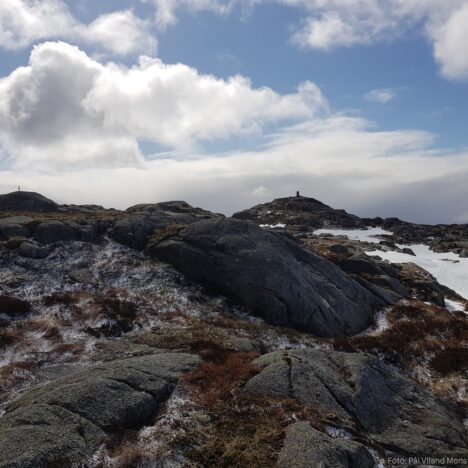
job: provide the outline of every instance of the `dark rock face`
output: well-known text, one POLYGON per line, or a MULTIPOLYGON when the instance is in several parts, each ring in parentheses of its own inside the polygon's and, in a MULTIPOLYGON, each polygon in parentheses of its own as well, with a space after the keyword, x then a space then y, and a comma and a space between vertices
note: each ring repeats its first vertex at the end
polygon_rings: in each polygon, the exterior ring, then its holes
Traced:
POLYGON ((364 446, 354 441, 343 439, 333 438, 312 428, 308 422, 298 422, 289 426, 286 431, 286 436, 283 447, 279 455, 278 462, 278 468, 307 468, 311 467, 330 468, 373 468, 375 464, 372 456, 364 446))
POLYGON ((35 259, 42 259, 47 258, 50 252, 49 248, 45 246, 39 246, 36 242, 27 240, 21 243, 18 249, 18 254, 23 257, 35 259))
POLYGON ((38 193, 32 192, 22 192, 18 191, 3 195, 0 195, 0 211, 27 212, 55 212, 59 210, 59 205, 51 200, 38 193))
POLYGON ((79 236, 77 232, 69 226, 64 223, 60 221, 48 221, 38 225, 35 231, 34 236, 37 241, 47 244, 59 241, 63 241, 78 240, 79 236))
POLYGON ((148 238, 155 230, 159 230, 175 224, 182 225, 188 225, 206 219, 217 218, 221 218, 222 216, 197 208, 191 207, 186 202, 167 202, 156 204, 137 205, 127 209, 132 215, 117 222, 109 233, 110 237, 118 242, 136 249, 141 250, 145 247, 148 238))
POLYGON ((394 268, 365 255, 354 255, 339 262, 338 265, 346 272, 354 277, 365 287, 389 304, 394 304, 403 298, 407 298, 409 294, 405 287, 398 281, 398 270, 394 268))
POLYGON ((141 427, 154 413, 158 404, 168 397, 180 374, 193 368, 200 360, 195 356, 184 354, 172 354, 166 353, 112 362, 92 368, 64 378, 56 380, 45 386, 28 392, 10 406, 8 412, 21 407, 40 404, 60 406, 84 417, 103 429, 112 429, 122 427, 141 427))
POLYGON ((181 353, 176 354, 163 353, 121 360, 96 366, 69 376, 57 379, 46 385, 30 390, 8 407, 6 415, 0 418, 0 467, 46 467, 59 460, 65 466, 81 462, 92 454, 103 440, 105 435, 104 430, 114 430, 120 428, 139 428, 148 423, 160 404, 169 396, 181 374, 191 369, 199 363, 200 359, 193 355, 181 353))
POLYGON ((293 350, 268 354, 256 360, 259 365, 265 366, 263 371, 248 382, 245 388, 251 392, 298 399, 303 404, 315 406, 328 413, 333 413, 342 426, 351 428, 355 431, 363 431, 376 443, 394 452, 424 456, 441 453, 468 456, 468 433, 463 423, 463 416, 452 406, 437 400, 434 396, 414 382, 402 376, 373 356, 320 350, 293 350))
POLYGON ((226 295, 245 306, 271 324, 291 327, 323 336, 339 336, 356 334, 371 323, 373 310, 383 303, 362 287, 332 263, 302 248, 294 242, 280 235, 268 232, 249 222, 232 219, 199 222, 181 230, 176 234, 158 243, 150 243, 147 254, 169 262, 189 277, 214 290, 226 295))
POLYGON ((292 197, 276 199, 269 203, 258 205, 254 207, 234 214, 233 218, 253 221, 258 224, 272 224, 283 223, 292 228, 296 227, 300 230, 313 230, 325 227, 332 227, 355 228, 364 226, 360 218, 343 210, 336 210, 315 199, 300 196, 298 197, 292 197))

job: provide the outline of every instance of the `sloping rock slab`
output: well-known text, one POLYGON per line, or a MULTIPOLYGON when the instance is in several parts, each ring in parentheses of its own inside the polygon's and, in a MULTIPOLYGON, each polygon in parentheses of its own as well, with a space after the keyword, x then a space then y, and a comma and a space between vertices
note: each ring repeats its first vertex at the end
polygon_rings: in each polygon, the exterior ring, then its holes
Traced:
POLYGON ((422 456, 447 454, 468 457, 468 433, 463 423, 463 416, 455 406, 440 401, 423 388, 395 371, 372 356, 358 353, 344 353, 325 350, 292 350, 265 355, 255 361, 259 365, 265 366, 262 372, 251 379, 246 386, 247 390, 256 393, 295 398, 304 404, 318 407, 328 414, 333 414, 346 427, 351 427, 369 436, 377 444, 397 453, 422 456))
POLYGON ((369 451, 361 444, 350 440, 333 438, 312 428, 308 422, 298 422, 289 426, 286 431, 286 436, 283 447, 279 455, 277 468, 308 468, 312 467, 329 468, 372 468, 375 466, 373 458, 369 451))
POLYGON ((159 242, 151 242, 146 250, 149 255, 171 263, 184 274, 211 289, 227 296, 246 307, 272 325, 291 327, 303 331, 311 332, 319 336, 337 336, 352 335, 364 329, 371 323, 373 312, 383 302, 364 288, 331 262, 305 249, 283 236, 263 230, 251 222, 232 219, 215 219, 194 224, 159 242))
POLYGON ((21 408, 7 415, 0 419, 0 468, 34 468, 68 466, 75 460, 83 460, 93 454, 104 440, 106 435, 100 428, 84 418, 58 406, 44 405, 35 405, 21 408))
POLYGON ((45 385, 30 390, 10 405, 5 416, 0 419, 0 467, 37 467, 48 466, 60 455, 62 461, 79 462, 86 456, 90 456, 102 441, 105 435, 103 431, 111 431, 123 428, 137 429, 150 422, 160 404, 168 398, 181 374, 191 369, 201 361, 199 357, 184 353, 160 353, 152 355, 115 361, 96 366, 53 381, 45 385), (19 449, 21 440, 20 434, 23 429, 27 435, 27 446, 23 452, 19 449))
POLYGON ((155 230, 159 230, 175 224, 188 225, 206 219, 223 216, 216 214, 201 209, 192 207, 184 202, 165 202, 158 204, 150 204, 138 205, 128 208, 127 212, 132 213, 127 218, 117 221, 110 231, 109 236, 118 242, 141 251, 145 246, 148 238, 155 230))

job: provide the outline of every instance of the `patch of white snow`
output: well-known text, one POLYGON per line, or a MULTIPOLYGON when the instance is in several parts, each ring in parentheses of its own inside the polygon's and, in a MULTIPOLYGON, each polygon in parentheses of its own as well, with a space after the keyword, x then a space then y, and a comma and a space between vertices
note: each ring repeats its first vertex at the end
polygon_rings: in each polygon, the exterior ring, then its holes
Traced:
POLYGON ((393 232, 387 231, 379 227, 374 228, 360 229, 320 229, 313 232, 314 235, 328 234, 334 236, 344 236, 351 240, 355 240, 363 242, 377 243, 381 242, 378 236, 387 235, 393 235, 393 232))
POLYGON ((394 251, 368 251, 366 255, 376 255, 393 263, 414 263, 429 272, 436 278, 439 283, 449 287, 468 300, 468 258, 462 258, 451 252, 438 253, 431 250, 427 245, 421 244, 413 245, 398 245, 399 248, 409 247, 415 254, 414 256, 394 251))

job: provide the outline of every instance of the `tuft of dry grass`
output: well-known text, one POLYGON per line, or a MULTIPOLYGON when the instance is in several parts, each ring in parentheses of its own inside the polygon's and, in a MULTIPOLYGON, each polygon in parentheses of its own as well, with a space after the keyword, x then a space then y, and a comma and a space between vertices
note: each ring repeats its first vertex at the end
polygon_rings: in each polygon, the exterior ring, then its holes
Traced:
POLYGON ((332 340, 335 348, 349 352, 358 351, 372 352, 382 354, 392 363, 406 367, 410 367, 416 363, 429 360, 429 366, 432 370, 445 375, 454 372, 459 372, 466 369, 468 346, 468 322, 465 317, 460 314, 450 313, 445 309, 415 301, 395 306, 387 315, 389 327, 378 335, 364 335, 332 340))
POLYGON ((0 349, 20 342, 24 339, 24 334, 22 330, 16 329, 4 329, 0 331, 0 349))
POLYGON ((62 339, 61 332, 61 324, 59 321, 49 318, 42 318, 30 322, 27 324, 27 328, 32 331, 36 331, 41 333, 44 338, 52 340, 59 341, 62 339))
POLYGON ((96 321, 97 320, 106 319, 113 322, 106 323, 100 326, 96 329, 89 327, 87 331, 94 335, 115 336, 119 336, 132 330, 135 321, 137 317, 137 312, 138 308, 135 303, 127 300, 123 300, 116 296, 98 296, 94 297, 91 303, 87 305, 86 309, 81 311, 84 318, 96 321))
POLYGON ((431 367, 442 375, 447 375, 456 372, 468 372, 468 348, 455 346, 456 347, 450 347, 436 352, 435 356, 431 360, 431 367))
POLYGON ((294 400, 249 394, 243 388, 246 381, 260 370, 252 362, 258 353, 227 353, 224 358, 203 364, 197 369, 185 375, 182 379, 182 385, 192 398, 209 416, 209 423, 194 429, 179 434, 173 442, 180 448, 186 449, 187 457, 199 466, 207 467, 254 468, 275 467, 278 454, 282 447, 286 427, 292 422, 298 420, 309 420, 316 428, 321 428, 321 418, 313 408, 305 407, 294 400))
POLYGON ((182 378, 182 382, 190 389, 193 396, 202 403, 209 406, 214 404, 218 401, 226 400, 232 395, 232 391, 251 377, 259 372, 259 369, 251 363, 254 358, 258 357, 258 353, 235 353, 227 354, 223 350, 220 354, 214 353, 213 362, 208 362, 203 364, 196 370, 187 374, 182 378))
POLYGON ((71 293, 65 292, 54 292, 53 294, 46 296, 43 297, 43 301, 44 305, 49 306, 55 305, 58 304, 64 304, 69 305, 73 304, 77 301, 76 300, 75 296, 71 293))

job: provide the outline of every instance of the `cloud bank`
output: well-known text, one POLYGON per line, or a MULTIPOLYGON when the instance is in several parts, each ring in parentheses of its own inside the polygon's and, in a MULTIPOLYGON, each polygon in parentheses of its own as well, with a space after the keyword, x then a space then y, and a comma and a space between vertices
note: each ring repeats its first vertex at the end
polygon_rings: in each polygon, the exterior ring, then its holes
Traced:
POLYGON ((302 83, 293 94, 279 94, 269 88, 254 88, 246 77, 236 76, 223 80, 182 64, 168 65, 155 58, 142 57, 137 65, 128 67, 111 62, 101 62, 74 46, 61 42, 50 42, 33 47, 29 63, 0 80, 0 191, 11 191, 19 184, 26 189, 40 191, 62 202, 100 203, 121 208, 140 202, 182 199, 214 210, 229 213, 278 196, 294 194, 296 190, 367 216, 402 216, 415 221, 436 222, 466 219, 466 205, 460 202, 467 199, 468 151, 448 152, 434 146, 435 135, 417 130, 379 131, 367 120, 334 112, 317 86, 311 82, 302 83), (264 144, 256 149, 214 154, 203 150, 207 143, 250 134, 260 137, 264 144), (149 140, 169 151, 155 160, 148 160, 141 152, 141 140, 149 140))

